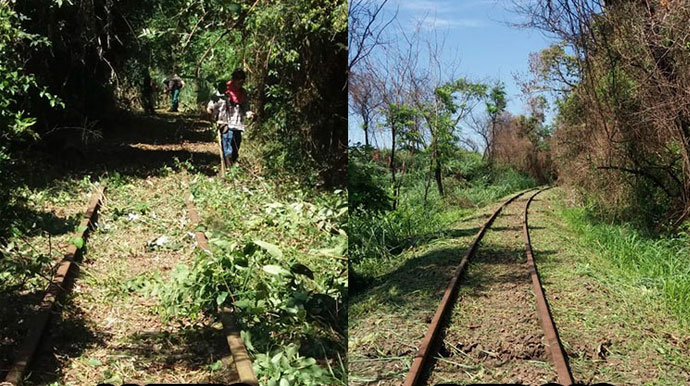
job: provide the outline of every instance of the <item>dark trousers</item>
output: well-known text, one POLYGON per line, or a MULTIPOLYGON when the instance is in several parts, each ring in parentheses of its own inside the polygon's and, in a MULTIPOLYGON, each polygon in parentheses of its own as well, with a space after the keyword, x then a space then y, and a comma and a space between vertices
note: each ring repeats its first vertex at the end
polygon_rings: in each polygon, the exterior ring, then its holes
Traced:
POLYGON ((178 110, 179 101, 180 89, 175 89, 173 90, 172 99, 172 106, 170 111, 177 112, 178 110))

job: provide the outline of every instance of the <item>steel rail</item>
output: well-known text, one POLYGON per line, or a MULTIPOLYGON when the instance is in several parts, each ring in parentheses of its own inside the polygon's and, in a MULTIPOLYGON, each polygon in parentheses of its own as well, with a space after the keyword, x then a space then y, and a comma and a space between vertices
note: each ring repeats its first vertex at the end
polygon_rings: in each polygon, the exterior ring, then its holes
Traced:
POLYGON ((498 208, 494 212, 478 232, 474 240, 465 253, 452 278, 446 289, 439 306, 432 320, 428 330, 414 359, 410 370, 403 385, 406 386, 416 386, 422 378, 425 367, 431 354, 431 348, 440 330, 441 322, 453 302, 452 299, 456 291, 460 277, 468 262, 471 257, 476 251, 478 245, 487 230, 502 210, 506 206, 524 194, 534 189, 528 189, 517 194, 506 201, 498 208))
MULTIPOLYGON (((250 357, 240 335, 240 331, 237 327, 233 311, 228 307, 222 307, 218 310, 230 352, 230 358, 225 358, 235 366, 241 384, 255 386, 259 385, 258 380, 254 372, 250 357)), ((191 192, 185 197, 190 219, 196 226, 202 222, 195 207, 191 199, 191 192)), ((209 253, 211 252, 208 240, 203 232, 196 230, 195 237, 199 248, 209 253)))
MULTIPOLYGON (((74 268, 81 259, 83 246, 78 248, 75 244, 70 244, 53 277, 39 306, 37 313, 31 319, 27 334, 19 349, 12 365, 4 380, 0 385, 12 385, 17 386, 21 384, 24 374, 32 359, 48 326, 52 312, 56 304, 65 292, 78 267, 74 268)), ((104 199, 105 186, 101 186, 93 194, 84 216, 74 236, 85 241, 99 209, 104 199)))
POLYGON ((562 345, 541 283, 536 265, 534 261, 529 232, 528 219, 528 214, 529 206, 533 199, 540 193, 551 188, 545 188, 536 192, 530 197, 525 206, 523 227, 528 268, 532 283, 533 290, 536 297, 537 314, 542 326, 545 335, 547 351, 558 376, 559 383, 566 385, 574 384, 574 380, 568 362, 567 355, 562 345))

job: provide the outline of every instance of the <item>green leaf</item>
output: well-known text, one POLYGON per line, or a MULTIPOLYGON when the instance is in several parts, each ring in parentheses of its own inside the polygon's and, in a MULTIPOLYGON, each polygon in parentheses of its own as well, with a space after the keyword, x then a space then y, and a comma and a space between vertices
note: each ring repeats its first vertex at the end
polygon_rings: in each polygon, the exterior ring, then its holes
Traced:
POLYGON ((290 386, 290 384, 288 380, 284 378, 281 378, 280 382, 280 386, 290 386))
POLYGON ((268 273, 274 275, 288 275, 291 273, 280 266, 276 265, 265 265, 264 267, 263 265, 263 270, 268 273))
POLYGON ((221 369, 222 365, 222 361, 220 360, 219 360, 214 363, 208 366, 211 371, 217 371, 221 369))
POLYGON ((97 367, 102 365, 102 362, 96 359, 91 358, 87 360, 87 362, 88 364, 93 367, 97 367))
POLYGON ((224 291, 217 295, 216 300, 217 305, 219 305, 219 306, 225 301, 228 296, 228 292, 227 292, 224 291))
POLYGON ((84 243, 84 242, 83 238, 79 237, 74 237, 76 238, 72 238, 71 243, 75 245, 78 249, 81 249, 83 247, 84 243))
POLYGON ((239 308, 247 308, 251 307, 252 304, 251 301, 250 301, 246 299, 242 299, 235 302, 235 306, 239 308))
POLYGON ((279 353, 272 357, 270 361, 272 363, 276 365, 279 363, 281 358, 282 358, 283 354, 284 353, 280 352, 279 353))
POLYGON ((106 383, 119 384, 123 383, 122 379, 119 375, 115 374, 102 382, 106 383))
POLYGON ((284 257, 282 252, 276 245, 262 241, 257 239, 258 240, 253 240, 254 244, 255 244, 266 250, 271 256, 276 258, 280 258, 284 257))
POLYGON ((241 7, 240 4, 236 3, 229 3, 228 6, 228 10, 233 13, 235 13, 239 12, 241 7))

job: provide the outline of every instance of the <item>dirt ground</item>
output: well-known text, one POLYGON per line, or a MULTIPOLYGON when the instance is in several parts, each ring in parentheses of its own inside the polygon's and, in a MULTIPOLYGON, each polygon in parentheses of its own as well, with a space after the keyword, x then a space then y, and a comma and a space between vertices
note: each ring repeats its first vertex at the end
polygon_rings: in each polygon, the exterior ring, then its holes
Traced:
MULTIPOLYGON (((43 171, 27 175, 27 186, 35 192, 48 191, 52 194, 75 196, 74 185, 81 181, 78 198, 52 205, 46 200, 36 202, 49 217, 66 223, 62 240, 57 246, 54 259, 59 260, 73 230, 69 225, 72 218, 79 218, 86 208, 93 181, 106 177, 109 182, 105 203, 99 214, 98 225, 87 241, 85 254, 71 292, 64 300, 62 312, 53 315, 48 333, 35 357, 26 381, 27 385, 93 385, 101 382, 168 383, 228 382, 236 376, 217 363, 228 350, 219 324, 202 317, 196 320, 163 320, 155 308, 155 300, 141 291, 148 279, 166 274, 176 265, 192 258, 194 244, 184 202, 188 169, 210 176, 215 174, 219 159, 215 134, 203 120, 160 112, 156 117, 123 116, 109 123, 109 128, 99 140, 64 153, 36 148, 25 168, 43 171)), ((24 332, 16 327, 29 317, 41 291, 36 291, 20 299, 14 294, 1 299, 3 303, 16 305, 16 312, 4 316, 1 324, 13 332, 0 345, 6 361, 1 363, 5 369, 24 332)))

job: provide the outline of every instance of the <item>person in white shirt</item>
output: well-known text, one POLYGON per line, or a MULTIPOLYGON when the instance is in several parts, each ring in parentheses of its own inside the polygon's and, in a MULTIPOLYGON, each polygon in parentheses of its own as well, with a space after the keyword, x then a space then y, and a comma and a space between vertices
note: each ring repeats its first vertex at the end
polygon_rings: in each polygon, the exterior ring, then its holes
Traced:
POLYGON ((239 156, 239 151, 242 139, 242 134, 246 127, 246 120, 254 118, 254 114, 250 109, 243 85, 246 78, 244 71, 240 70, 235 70, 232 75, 232 80, 228 82, 225 95, 217 93, 213 99, 207 105, 207 112, 212 115, 212 120, 216 123, 221 134, 221 144, 225 165, 229 167, 236 163, 239 156))

